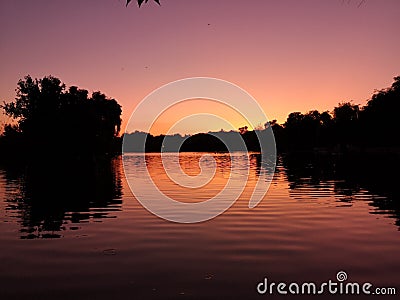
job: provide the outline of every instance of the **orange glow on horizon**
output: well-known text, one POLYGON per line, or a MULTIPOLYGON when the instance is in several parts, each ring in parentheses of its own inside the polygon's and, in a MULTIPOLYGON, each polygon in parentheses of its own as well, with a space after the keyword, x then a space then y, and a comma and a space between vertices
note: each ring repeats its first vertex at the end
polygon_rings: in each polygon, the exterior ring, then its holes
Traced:
POLYGON ((169 131, 169 134, 184 134, 203 133, 211 131, 218 131, 222 129, 226 131, 233 130, 237 131, 239 127, 246 126, 251 127, 248 122, 241 114, 230 107, 211 100, 203 99, 193 99, 182 102, 171 107, 159 116, 155 121, 150 131, 151 134, 156 135, 165 134, 169 131))

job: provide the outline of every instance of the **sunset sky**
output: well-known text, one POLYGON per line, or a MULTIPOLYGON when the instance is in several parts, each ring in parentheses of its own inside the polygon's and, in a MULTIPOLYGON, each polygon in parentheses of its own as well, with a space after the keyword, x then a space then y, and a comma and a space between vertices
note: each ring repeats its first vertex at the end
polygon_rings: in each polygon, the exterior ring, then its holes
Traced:
MULTIPOLYGON (((359 6, 360 0, 258 0, 246 1, 224 0, 161 0, 162 6, 150 2, 139 9, 133 1, 126 9, 124 0, 35 0, 4 1, 0 0, 0 101, 14 100, 17 81, 27 74, 39 78, 49 74, 58 77, 69 86, 73 85, 93 91, 99 90, 118 101, 123 107, 123 129, 136 105, 153 90, 169 82, 189 77, 215 77, 234 83, 249 92, 260 104, 269 118, 284 122, 288 113, 295 111, 330 110, 339 102, 353 100, 355 104, 364 104, 374 90, 390 86, 393 77, 400 74, 400 41, 399 37, 400 19, 400 0, 366 0, 359 6)), ((209 100, 202 105, 185 105, 171 109, 152 133, 166 132, 177 119, 196 112, 223 112, 222 108, 214 108, 209 100)), ((220 123, 206 122, 200 125, 194 118, 193 123, 187 122, 178 132, 185 133, 220 129, 220 123)), ((240 118, 232 117, 234 126, 245 126, 240 118)), ((1 116, 1 125, 10 120, 1 116)), ((142 128, 127 128, 131 131, 142 128)))

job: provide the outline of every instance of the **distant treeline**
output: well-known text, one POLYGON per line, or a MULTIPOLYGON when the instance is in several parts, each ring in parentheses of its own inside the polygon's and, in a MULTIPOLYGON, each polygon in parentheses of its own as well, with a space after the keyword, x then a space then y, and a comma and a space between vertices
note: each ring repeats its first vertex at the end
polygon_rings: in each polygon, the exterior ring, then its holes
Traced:
POLYGON ((155 136, 142 132, 137 131, 133 133, 123 135, 123 152, 158 152, 162 151, 171 152, 219 152, 238 151, 245 150, 259 152, 260 150, 260 146, 257 135, 255 131, 248 131, 244 132, 230 131, 229 132, 221 131, 217 132, 201 133, 189 136, 182 136, 178 134, 172 135, 161 135, 155 136), (145 150, 142 146, 145 145, 145 150))
MULTIPOLYGON (((313 110, 306 113, 296 112, 290 113, 286 121, 282 124, 278 124, 276 120, 266 123, 266 127, 271 126, 274 134, 278 151, 283 152, 296 152, 320 150, 342 152, 354 149, 379 148, 395 148, 400 146, 399 131, 400 127, 397 119, 400 112, 400 76, 394 78, 394 82, 391 87, 376 91, 364 107, 350 102, 342 102, 330 112, 328 111, 321 112, 313 110)), ((238 135, 242 137, 249 151, 259 151, 260 147, 257 137, 256 131, 247 131, 247 127, 243 127, 238 131, 201 133, 190 136, 172 135, 166 136, 162 135, 156 136, 138 131, 124 135, 124 152, 144 152, 142 145, 145 145, 146 152, 172 151, 186 151, 216 152, 227 151, 227 148, 221 140, 235 140, 238 135), (166 143, 170 147, 165 147, 166 143), (180 145, 179 150, 176 145, 180 145)), ((258 135, 267 130, 259 129, 258 135)))
POLYGON ((314 110, 304 114, 299 112, 290 113, 285 123, 281 125, 276 123, 276 121, 271 122, 278 148, 282 151, 299 151, 320 148, 335 150, 341 152, 356 148, 391 148, 400 146, 399 131, 400 128, 398 119, 400 110, 400 76, 394 78, 394 81, 391 87, 377 91, 373 95, 367 102, 365 106, 361 106, 350 102, 342 102, 330 112, 327 111, 321 112, 314 110))
POLYGON ((89 98, 88 91, 72 86, 68 88, 57 78, 50 76, 38 80, 27 76, 18 82, 15 101, 0 106, 6 114, 14 119, 14 123, 5 125, 3 133, 0 137, 0 160, 5 161, 16 161, 37 160, 60 157, 87 160, 107 157, 120 152, 121 146, 119 135, 121 120, 121 107, 116 100, 108 98, 100 92, 94 92, 89 98))

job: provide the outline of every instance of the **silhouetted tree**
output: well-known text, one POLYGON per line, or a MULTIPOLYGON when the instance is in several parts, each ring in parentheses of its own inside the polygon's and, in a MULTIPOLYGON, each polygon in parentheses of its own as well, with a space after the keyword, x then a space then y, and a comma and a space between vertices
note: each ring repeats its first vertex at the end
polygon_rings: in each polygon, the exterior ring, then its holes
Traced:
POLYGON ((300 112, 293 112, 288 115, 286 122, 284 124, 287 142, 288 147, 293 150, 299 150, 306 146, 305 142, 304 142, 303 138, 305 135, 303 129, 303 125, 304 115, 300 112))
POLYGON ((328 111, 325 111, 320 114, 320 127, 318 139, 318 146, 325 147, 330 147, 334 146, 335 142, 333 136, 334 130, 333 125, 333 121, 334 123, 332 116, 328 111))
POLYGON ((271 127, 275 139, 277 151, 279 152, 283 151, 287 149, 287 145, 286 132, 284 127, 277 122, 277 120, 273 120, 264 124, 265 129, 271 127))
POLYGON ((360 110, 358 105, 355 105, 350 102, 343 102, 336 106, 333 111, 335 131, 335 139, 337 143, 341 146, 342 150, 350 144, 355 143, 359 140, 358 129, 358 122, 359 114, 360 110))
POLYGON ((65 85, 57 78, 48 76, 38 80, 27 76, 19 81, 16 90, 17 95, 14 102, 6 103, 0 106, 6 114, 16 120, 16 125, 7 127, 1 143, 6 145, 1 151, 8 151, 8 155, 30 154, 32 158, 57 152, 61 152, 71 157, 92 157, 96 155, 104 156, 116 151, 121 122, 121 107, 116 100, 108 98, 100 92, 94 92, 89 99, 88 91, 72 86, 67 90, 65 85))
MULTIPOLYGON (((149 1, 147 0, 137 0, 138 6, 140 7, 143 3, 143 2, 147 3, 149 1)), ((133 0, 127 0, 126 2, 126 6, 128 6, 128 4, 133 0)), ((155 2, 160 5, 161 5, 159 0, 154 0, 154 2, 155 2)))
POLYGON ((377 91, 371 98, 363 109, 360 115, 360 119, 363 132, 364 144, 368 145, 372 144, 382 146, 400 146, 399 137, 399 125, 398 121, 400 110, 400 76, 396 76, 391 87, 377 91))

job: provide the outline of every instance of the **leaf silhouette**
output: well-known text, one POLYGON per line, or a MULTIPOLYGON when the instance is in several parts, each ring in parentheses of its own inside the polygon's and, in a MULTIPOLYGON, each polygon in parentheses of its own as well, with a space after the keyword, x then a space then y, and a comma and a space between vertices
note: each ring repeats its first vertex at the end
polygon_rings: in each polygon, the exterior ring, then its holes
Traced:
MULTIPOLYGON (((144 3, 143 2, 147 3, 149 1, 147 0, 137 0, 139 8, 140 7, 142 7, 140 6, 144 3)), ((126 5, 127 7, 129 4, 132 0, 127 0, 126 5)), ((160 1, 158 0, 154 0, 157 4, 161 5, 160 1)))

